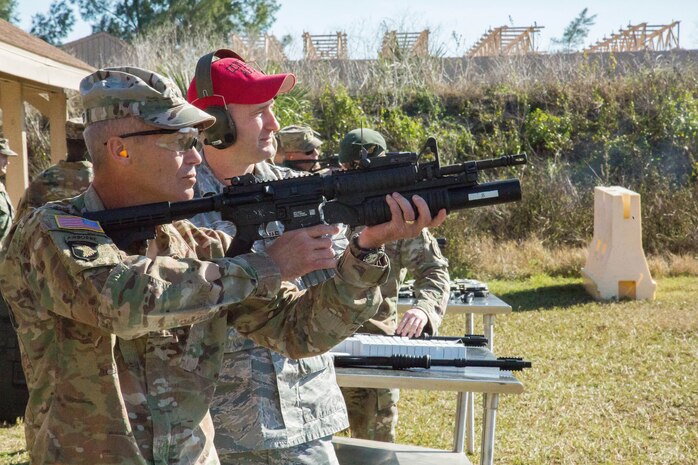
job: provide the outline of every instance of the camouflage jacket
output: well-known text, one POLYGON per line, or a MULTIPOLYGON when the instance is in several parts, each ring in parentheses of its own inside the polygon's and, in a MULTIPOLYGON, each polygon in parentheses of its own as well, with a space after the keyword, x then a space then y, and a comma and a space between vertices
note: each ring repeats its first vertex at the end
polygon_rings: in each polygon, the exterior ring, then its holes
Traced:
MULTIPOLYGON (((5 188, 4 184, 0 181, 0 251, 2 251, 4 239, 9 233, 14 215, 13 207, 5 188)), ((5 301, 0 294, 0 318, 4 318, 8 316, 8 310, 5 301)))
POLYGON ((14 209, 3 182, 0 182, 0 251, 2 248, 2 241, 9 233, 14 215, 14 209))
MULTIPOLYGON (((326 354, 298 360, 294 360, 256 344, 251 340, 239 334, 234 328, 229 328, 222 371, 211 408, 216 433, 215 440, 216 448, 219 452, 229 454, 252 450, 286 448, 333 434, 349 427, 345 404, 337 384, 331 356, 326 354)), ((220 193, 224 187, 215 177, 207 164, 203 163, 197 167, 196 197, 209 193, 220 193)), ((295 171, 264 162, 256 164, 254 174, 261 179, 274 180, 297 175, 295 171)), ((192 221, 197 225, 222 229, 232 234, 236 233, 234 225, 221 220, 220 214, 215 212, 196 216, 192 221)), ((259 249, 259 240, 254 249, 259 249)))
POLYGON ((386 332, 372 322, 377 322, 381 326, 389 328, 392 335, 397 327, 397 296, 400 285, 405 279, 408 270, 414 278, 414 289, 416 300, 414 308, 422 309, 428 317, 428 322, 423 331, 433 335, 437 333, 444 315, 450 292, 450 279, 448 271, 448 261, 442 254, 436 240, 428 230, 424 229, 420 235, 415 238, 402 240, 386 244, 385 251, 390 260, 390 273, 387 282, 380 287, 384 299, 376 315, 362 326, 358 331, 379 334, 386 332))
POLYGON ((78 195, 86 190, 92 181, 93 175, 92 163, 88 161, 70 162, 63 160, 48 168, 34 178, 25 192, 18 206, 18 217, 22 216, 27 208, 37 208, 48 202, 70 198, 78 195))
POLYGON ((381 297, 375 284, 384 281, 387 273, 387 258, 378 266, 368 266, 349 253, 340 258, 336 278, 304 293, 281 283, 278 268, 265 254, 247 254, 233 258, 222 258, 230 243, 229 235, 195 227, 187 220, 157 227, 155 240, 133 246, 128 252, 118 250, 97 224, 76 215, 104 208, 92 187, 82 195, 68 201, 48 204, 26 215, 14 224, 0 266, 0 287, 15 317, 30 396, 25 417, 27 447, 33 464, 218 464, 213 442, 213 426, 208 409, 220 369, 228 324, 258 342, 295 357, 322 352, 347 336, 374 313, 381 297))

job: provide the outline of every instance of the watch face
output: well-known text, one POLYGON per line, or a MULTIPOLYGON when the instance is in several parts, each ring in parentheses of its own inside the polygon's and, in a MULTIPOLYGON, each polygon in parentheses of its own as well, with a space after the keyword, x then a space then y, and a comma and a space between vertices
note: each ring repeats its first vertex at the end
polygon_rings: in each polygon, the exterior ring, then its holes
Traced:
POLYGON ((362 261, 369 264, 374 264, 378 261, 380 257, 380 253, 378 252, 370 252, 363 257, 362 261))

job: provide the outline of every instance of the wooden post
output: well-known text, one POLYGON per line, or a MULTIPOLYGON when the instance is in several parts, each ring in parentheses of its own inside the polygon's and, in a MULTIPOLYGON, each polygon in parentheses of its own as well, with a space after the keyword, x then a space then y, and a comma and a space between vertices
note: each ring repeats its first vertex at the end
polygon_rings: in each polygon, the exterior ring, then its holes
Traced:
POLYGON ((7 138, 11 149, 20 155, 11 159, 6 178, 6 189, 15 208, 29 183, 28 171, 28 162, 26 138, 24 105, 22 96, 23 92, 21 84, 16 81, 0 80, 0 107, 3 113, 2 119, 3 125, 3 136, 7 138))
POLYGON ((67 153, 67 146, 65 129, 67 112, 66 100, 66 96, 63 90, 49 92, 50 107, 48 116, 50 125, 50 143, 51 163, 56 164, 61 160, 65 160, 67 153))

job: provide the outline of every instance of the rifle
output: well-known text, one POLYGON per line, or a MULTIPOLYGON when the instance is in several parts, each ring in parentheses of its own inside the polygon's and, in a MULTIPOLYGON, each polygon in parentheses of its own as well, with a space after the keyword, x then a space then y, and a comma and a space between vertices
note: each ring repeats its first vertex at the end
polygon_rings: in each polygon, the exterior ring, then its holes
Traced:
POLYGON ((465 346, 474 347, 483 347, 487 345, 488 339, 484 335, 466 334, 462 336, 432 336, 427 333, 423 333, 422 335, 412 339, 420 340, 441 341, 449 341, 458 342, 465 346))
POLYGON ((85 217, 97 221, 119 248, 125 248, 133 242, 154 238, 156 226, 191 217, 202 212, 220 211, 222 219, 236 224, 237 233, 227 255, 234 256, 248 252, 257 239, 279 235, 277 224, 281 223, 284 230, 293 230, 322 223, 333 224, 342 223, 348 226, 374 225, 390 221, 391 214, 385 199, 386 194, 398 192, 410 200, 413 195, 420 195, 427 203, 433 216, 442 208, 450 211, 515 201, 521 198, 519 179, 509 179, 478 184, 479 171, 495 168, 526 164, 526 153, 445 166, 440 166, 436 140, 430 136, 422 153, 429 149, 435 156, 434 162, 418 163, 419 154, 406 152, 392 153, 385 156, 362 160, 360 169, 263 182, 250 174, 233 178, 222 194, 180 202, 164 202, 86 213, 85 217))
POLYGON ((434 366, 463 367, 484 367, 497 368, 508 371, 519 371, 525 368, 531 368, 531 363, 520 358, 506 357, 500 357, 495 360, 446 359, 434 359, 427 355, 420 356, 404 355, 380 356, 352 356, 334 355, 334 367, 364 367, 385 368, 397 370, 412 368, 430 368, 434 366))

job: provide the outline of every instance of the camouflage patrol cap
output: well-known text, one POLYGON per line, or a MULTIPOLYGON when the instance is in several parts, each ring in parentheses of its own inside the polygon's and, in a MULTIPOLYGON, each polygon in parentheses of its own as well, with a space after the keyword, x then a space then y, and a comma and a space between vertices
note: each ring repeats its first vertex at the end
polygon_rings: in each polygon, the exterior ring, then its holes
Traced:
POLYGON ((387 150, 387 146, 385 140, 381 134, 373 130, 364 128, 362 129, 356 129, 348 132, 340 143, 339 158, 339 163, 348 163, 361 159, 361 147, 366 149, 368 153, 368 157, 373 157, 379 155, 387 150))
POLYGON ((277 135, 281 149, 285 152, 308 152, 320 146, 323 142, 318 137, 321 135, 307 126, 291 125, 285 127, 278 132, 277 135))
POLYGON ((65 127, 66 135, 66 139, 75 140, 84 140, 83 133, 85 126, 83 120, 80 118, 71 118, 66 121, 65 127))
POLYGON ((18 156, 18 154, 12 150, 10 149, 8 140, 4 138, 0 138, 0 154, 7 156, 14 156, 14 157, 18 156))
POLYGON ((169 79, 156 73, 135 67, 116 67, 101 69, 83 79, 80 84, 80 90, 84 111, 83 118, 86 126, 95 122, 133 116, 148 124, 161 128, 174 129, 199 126, 205 128, 211 126, 215 121, 214 117, 191 105, 185 101, 176 85, 169 79))

